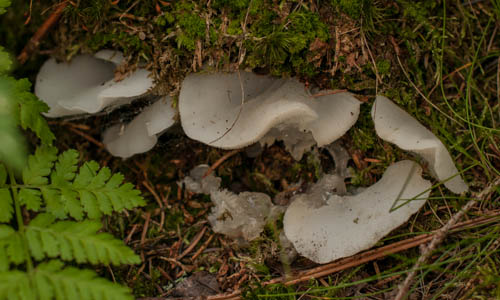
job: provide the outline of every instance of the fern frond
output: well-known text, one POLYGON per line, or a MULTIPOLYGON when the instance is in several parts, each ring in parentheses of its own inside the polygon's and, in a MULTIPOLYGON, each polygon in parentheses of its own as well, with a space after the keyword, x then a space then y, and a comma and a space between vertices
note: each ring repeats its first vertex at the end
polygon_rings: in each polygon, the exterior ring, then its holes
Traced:
POLYGON ((3 164, 0 164, 0 223, 6 223, 10 221, 12 217, 14 211, 13 206, 13 202, 9 187, 6 185, 7 177, 7 172, 3 164))
POLYGON ((40 191, 35 189, 21 188, 19 191, 19 201, 21 205, 25 205, 27 209, 35 211, 37 211, 40 209, 42 202, 41 196, 41 192, 40 191))
POLYGON ((51 145, 55 138, 54 134, 51 131, 46 120, 42 115, 43 112, 49 112, 49 106, 45 103, 39 100, 31 91, 31 82, 27 79, 21 79, 16 81, 16 99, 19 104, 19 118, 20 124, 23 129, 29 129, 35 133, 40 139, 43 145, 51 145))
POLYGON ((127 183, 123 184, 124 176, 118 173, 114 174, 106 167, 101 168, 96 161, 85 162, 78 171, 78 152, 74 150, 68 150, 57 157, 55 148, 40 148, 34 156, 30 156, 28 166, 23 172, 24 185, 19 192, 20 203, 30 210, 38 211, 42 204, 42 198, 45 202, 47 211, 58 218, 63 219, 69 215, 77 220, 82 220, 85 212, 90 219, 100 218, 102 214, 109 215, 114 211, 120 211, 125 208, 130 209, 139 206, 145 205, 145 201, 140 195, 140 191, 136 190, 132 184, 127 183))
POLYGON ((131 183, 122 184, 124 177, 118 173, 112 175, 110 170, 106 167, 99 169, 99 165, 95 161, 91 161, 84 164, 80 169, 73 183, 73 188, 79 194, 84 211, 88 214, 89 218, 96 218, 100 217, 102 213, 108 215, 115 211, 120 211, 124 208, 129 209, 136 207, 145 205, 145 201, 140 195, 140 191, 136 190, 131 183))
POLYGON ((48 184, 48 178, 46 178, 51 172, 53 165, 57 158, 57 149, 53 147, 38 147, 36 150, 34 155, 30 155, 28 159, 28 166, 23 170, 22 175, 24 184, 29 185, 44 185, 48 184))
POLYGON ((34 300, 38 298, 34 295, 34 291, 31 287, 29 277, 27 273, 15 270, 13 272, 12 270, 7 272, 0 272, 0 300, 34 300))
POLYGON ((93 271, 86 269, 80 269, 72 267, 63 268, 63 263, 57 260, 53 260, 47 263, 40 264, 35 272, 34 278, 36 289, 40 299, 68 299, 91 300, 120 300, 133 299, 130 293, 130 289, 126 287, 118 285, 101 278, 93 271))
POLYGON ((9 0, 0 0, 0 15, 6 12, 6 8, 10 6, 11 5, 11 1, 9 0))
POLYGON ((8 225, 0 225, 0 271, 8 269, 10 263, 17 264, 23 263, 26 259, 25 254, 25 244, 20 234, 8 225))
POLYGON ((42 260, 46 257, 60 257, 64 260, 70 260, 74 259, 79 263, 87 263, 96 264, 100 263, 107 264, 111 263, 115 265, 124 264, 133 264, 140 263, 140 258, 120 240, 116 239, 111 235, 107 233, 95 233, 102 228, 101 222, 88 220, 81 222, 62 221, 54 223, 55 217, 50 214, 40 214, 27 225, 26 234, 29 248, 34 258, 38 260, 42 260))
POLYGON ((58 186, 71 186, 71 181, 75 178, 78 167, 79 155, 78 151, 72 149, 67 151, 66 151, 59 155, 58 160, 55 165, 55 169, 51 176, 51 184, 58 186))
POLYGON ((27 157, 26 144, 21 132, 18 127, 18 112, 16 86, 16 80, 3 74, 3 72, 7 72, 11 67, 11 61, 9 56, 0 45, 0 131, 0 160, 8 166, 16 171, 20 171, 25 167, 27 157))
POLYGON ((41 264, 30 274, 17 270, 13 270, 6 272, 0 272, 0 300, 34 300, 36 299, 49 300, 55 299, 60 300, 67 299, 90 300, 133 300, 129 288, 115 284, 103 278, 101 278, 92 270, 69 267, 64 268, 64 264, 61 261, 53 260, 46 263, 41 264))
POLYGON ((10 191, 8 188, 0 188, 0 223, 6 223, 10 221, 12 217, 14 211, 13 206, 13 202, 10 191))

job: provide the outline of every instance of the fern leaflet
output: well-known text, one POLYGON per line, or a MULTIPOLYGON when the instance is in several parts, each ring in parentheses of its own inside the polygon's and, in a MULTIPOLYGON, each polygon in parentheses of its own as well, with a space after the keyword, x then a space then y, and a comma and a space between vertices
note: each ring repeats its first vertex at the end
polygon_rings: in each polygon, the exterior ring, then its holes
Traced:
POLYGON ((81 222, 62 221, 54 223, 55 219, 51 214, 39 214, 36 218, 31 221, 26 230, 26 234, 29 248, 33 257, 38 260, 41 260, 48 256, 53 258, 59 256, 64 260, 71 260, 75 259, 78 263, 87 263, 96 264, 100 263, 107 264, 111 263, 115 265, 124 264, 133 264, 140 263, 140 258, 120 240, 116 239, 111 235, 106 233, 95 233, 102 228, 101 222, 88 220, 81 222))
POLYGON ((48 212, 61 219, 67 218, 68 215, 77 220, 82 220, 85 212, 90 219, 100 218, 102 214, 109 215, 114 211, 119 211, 145 205, 144 199, 140 196, 140 192, 130 183, 122 184, 124 178, 120 173, 114 174, 106 167, 100 168, 97 162, 92 161, 84 163, 76 173, 78 166, 78 153, 74 150, 69 150, 57 156, 55 148, 41 147, 36 151, 35 155, 29 157, 28 166, 23 172, 24 185, 19 192, 20 203, 30 209, 35 211, 39 210, 44 200, 48 212))
POLYGON ((43 295, 42 299, 64 299, 97 300, 120 300, 133 299, 128 288, 126 287, 114 284, 102 278, 99 278, 94 271, 69 267, 63 268, 63 263, 56 260, 46 263, 40 264, 35 272, 35 278, 34 278, 39 295, 43 295))
POLYGON ((7 172, 4 165, 0 164, 0 223, 6 223, 10 221, 14 212, 13 203, 9 188, 6 184, 7 176, 7 172))
POLYGON ((35 295, 33 294, 34 290, 30 287, 30 283, 28 275, 24 272, 19 271, 15 270, 16 271, 0 272, 0 299, 17 300, 32 300, 36 299, 35 295))
POLYGON ((39 265, 31 272, 23 272, 18 270, 6 272, 0 272, 0 300, 34 300, 38 299, 43 300, 50 300, 54 299, 61 300, 71 299, 88 300, 123 300, 132 299, 129 288, 115 284, 99 277, 94 271, 72 267, 63 268, 64 264, 61 261, 53 260, 39 265))
POLYGON ((19 232, 14 230, 13 228, 7 225, 0 224, 0 271, 8 269, 10 263, 17 264, 22 264, 25 260, 25 248, 26 246, 19 232))

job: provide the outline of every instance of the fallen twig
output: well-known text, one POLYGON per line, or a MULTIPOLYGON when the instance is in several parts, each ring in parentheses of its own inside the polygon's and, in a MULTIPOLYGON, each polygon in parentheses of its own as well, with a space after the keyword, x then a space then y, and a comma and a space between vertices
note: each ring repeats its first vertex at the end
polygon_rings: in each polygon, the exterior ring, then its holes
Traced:
POLYGON ((416 275, 417 271, 421 265, 425 263, 436 248, 445 238, 452 227, 474 206, 480 201, 484 199, 491 191, 493 189, 500 185, 500 177, 482 191, 464 205, 443 227, 436 231, 428 246, 424 248, 421 255, 415 264, 403 283, 400 287, 398 293, 395 298, 395 300, 401 300, 406 297, 416 275))
POLYGON ((143 246, 145 241, 145 240, 149 225, 151 214, 150 212, 146 212, 145 217, 145 222, 143 228, 143 230, 141 235, 140 246, 143 246))
POLYGON ((69 126, 68 129, 73 132, 81 136, 97 146, 102 149, 106 149, 105 148, 104 144, 98 141, 94 138, 88 134, 85 133, 73 127, 69 126))
POLYGON ((192 262, 193 261, 207 248, 209 244, 212 240, 214 238, 215 234, 212 234, 205 242, 194 254, 191 258, 192 262))
POLYGON ((178 260, 182 259, 185 256, 190 253, 199 242, 203 236, 207 229, 208 228, 204 226, 200 232, 195 236, 193 240, 187 248, 177 257, 175 258, 178 260))
POLYGON ((26 45, 19 56, 17 58, 20 64, 24 64, 28 59, 31 54, 37 49, 39 45, 41 40, 46 34, 55 24, 57 22, 68 3, 69 2, 65 1, 57 5, 57 7, 49 17, 36 32, 26 45))
POLYGON ((158 204, 160 208, 163 208, 163 204, 160 198, 153 187, 149 184, 148 180, 144 180, 142 183, 145 188, 151 193, 158 204))
POLYGON ((312 97, 315 98, 323 96, 336 94, 346 92, 348 91, 345 89, 338 89, 340 90, 335 90, 329 91, 322 93, 313 94, 312 97))
POLYGON ((203 176, 203 178, 207 177, 209 175, 216 169, 226 160, 230 157, 237 153, 241 151, 241 149, 236 149, 229 152, 228 152, 215 162, 206 172, 203 176))

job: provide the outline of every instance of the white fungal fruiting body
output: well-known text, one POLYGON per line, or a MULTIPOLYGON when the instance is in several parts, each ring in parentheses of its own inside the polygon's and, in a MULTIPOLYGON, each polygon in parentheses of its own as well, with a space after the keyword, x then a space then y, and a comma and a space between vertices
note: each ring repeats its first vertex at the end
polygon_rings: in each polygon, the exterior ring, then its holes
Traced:
POLYGON ((79 55, 68 63, 59 63, 53 58, 46 61, 38 73, 35 86, 35 93, 38 97, 49 105, 50 109, 46 116, 51 117, 58 117, 88 113, 96 113, 109 106, 115 106, 127 103, 145 94, 153 86, 153 81, 149 76, 149 72, 143 69, 138 69, 129 76, 118 82, 114 81, 114 72, 118 64, 122 63, 123 57, 121 53, 107 50, 99 51, 95 56, 85 55, 79 55))
POLYGON ((292 242, 299 253, 317 263, 326 263, 336 259, 352 255, 373 246, 378 240, 408 220, 410 216, 419 210, 429 195, 430 182, 421 178, 421 168, 415 163, 411 161, 401 161, 390 166, 384 174, 381 180, 354 196, 347 196, 329 195, 326 200, 318 198, 316 194, 312 200, 308 194, 297 195, 286 212, 284 218, 284 230, 287 237, 292 242), (402 206, 391 212, 394 202, 396 207, 402 206), (415 197, 419 197, 410 201, 404 201, 415 197))
POLYGON ((184 177, 180 184, 184 183, 187 190, 190 192, 197 194, 209 194, 220 189, 222 179, 220 177, 216 177, 213 172, 206 176, 204 175, 210 170, 209 166, 205 164, 201 164, 192 169, 189 173, 189 176, 184 177))
POLYGON ((217 190, 210 193, 211 199, 215 205, 212 209, 212 213, 208 216, 208 220, 212 226, 214 232, 224 234, 232 238, 241 238, 245 240, 250 241, 258 237, 262 231, 273 211, 273 205, 269 196, 265 194, 256 192, 244 192, 239 194, 235 194, 226 190, 217 190))
POLYGON ((316 143, 320 146, 330 143, 344 134, 357 120, 360 102, 348 93, 343 93, 322 96, 315 98, 309 95, 303 84, 294 79, 278 79, 246 72, 228 74, 192 74, 185 79, 182 86, 179 99, 179 109, 182 126, 186 134, 191 138, 213 146, 225 149, 236 149, 255 143, 265 136, 271 128, 276 128, 282 131, 292 128, 296 131, 311 133, 316 143))
POLYGON ((159 100, 147 107, 128 124, 118 124, 107 129, 103 135, 103 143, 108 151, 113 155, 118 157, 127 158, 135 154, 145 152, 153 148, 157 141, 157 136, 174 124, 175 111, 172 107, 172 102, 169 96, 159 100))
POLYGON ((372 117, 374 121, 377 134, 382 139, 395 144, 402 149, 414 152, 423 157, 429 164, 431 170, 439 180, 444 181, 444 185, 453 192, 458 194, 467 191, 468 187, 461 177, 449 153, 443 143, 431 132, 410 115, 384 96, 377 96, 377 97, 372 109, 372 117))

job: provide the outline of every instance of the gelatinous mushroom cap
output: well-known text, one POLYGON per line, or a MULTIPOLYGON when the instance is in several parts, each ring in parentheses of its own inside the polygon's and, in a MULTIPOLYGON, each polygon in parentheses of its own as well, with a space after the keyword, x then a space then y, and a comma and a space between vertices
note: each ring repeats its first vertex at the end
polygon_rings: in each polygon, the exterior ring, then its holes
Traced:
POLYGON ((357 195, 349 196, 330 195, 325 199, 318 199, 318 193, 297 195, 285 213, 284 220, 284 230, 287 237, 293 244, 298 252, 302 255, 317 263, 326 263, 336 259, 352 255, 371 247, 384 236, 408 220, 410 216, 419 210, 429 195, 430 182, 421 178, 421 168, 416 163, 406 160, 391 165, 380 180, 357 195), (391 212, 391 207, 396 209, 391 212))
POLYGON ((402 149, 414 152, 418 154, 427 161, 432 172, 440 181, 444 181, 444 185, 453 192, 458 194, 467 191, 468 187, 461 177, 449 153, 444 145, 431 131, 426 128, 414 118, 387 98, 383 96, 377 96, 376 100, 372 108, 372 116, 377 134, 382 139, 395 144, 402 149))
POLYGON ((186 77, 182 85, 179 100, 179 109, 182 126, 186 134, 191 138, 213 146, 225 149, 234 149, 244 147, 260 140, 272 128, 282 131, 292 129, 304 133, 310 133, 316 142, 320 146, 330 143, 344 134, 357 120, 360 102, 349 93, 327 94, 314 98, 308 93, 303 84, 294 79, 280 79, 267 76, 261 76, 247 72, 238 73, 193 74, 186 77))
POLYGON ((153 81, 149 76, 149 72, 140 68, 124 79, 118 82, 114 81, 114 72, 117 66, 123 61, 122 53, 108 50, 99 51, 95 56, 85 55, 79 55, 72 59, 69 63, 59 62, 52 58, 46 61, 38 73, 35 86, 35 94, 50 106, 50 110, 45 116, 52 117, 58 117, 88 113, 96 113, 109 106, 127 103, 146 93, 153 85, 153 81))
POLYGON ((174 124, 175 111, 172 107, 171 97, 166 97, 159 100, 147 107, 128 124, 118 124, 111 127, 106 130, 103 135, 103 143, 108 151, 113 155, 118 157, 127 158, 135 154, 142 153, 147 151, 154 147, 157 142, 157 136, 174 124))

